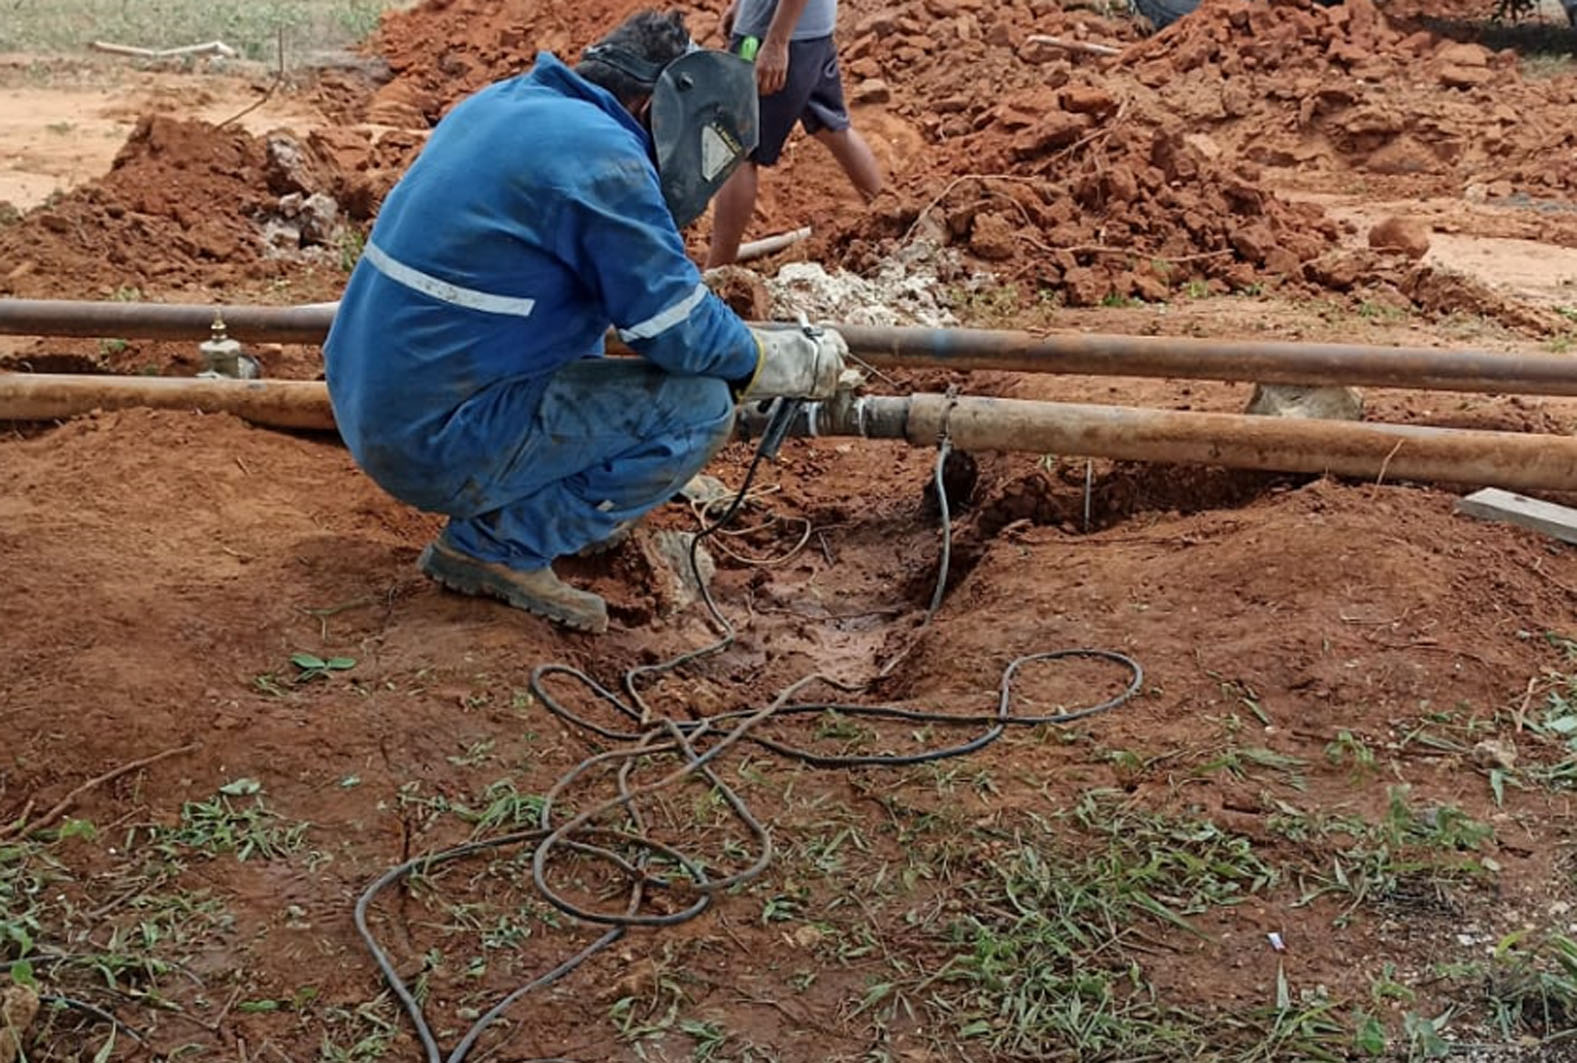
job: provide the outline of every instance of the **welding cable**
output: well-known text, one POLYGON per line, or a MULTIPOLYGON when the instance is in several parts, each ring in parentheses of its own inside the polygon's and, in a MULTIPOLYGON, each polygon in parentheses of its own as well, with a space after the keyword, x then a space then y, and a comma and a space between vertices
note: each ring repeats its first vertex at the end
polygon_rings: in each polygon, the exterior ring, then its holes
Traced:
MULTIPOLYGON (((847 694, 859 694, 892 672, 917 646, 942 605, 950 573, 952 524, 943 473, 952 444, 943 433, 933 475, 940 511, 942 540, 935 588, 923 617, 906 646, 867 683, 855 684, 816 673, 794 681, 763 707, 682 720, 656 715, 641 694, 648 681, 731 648, 738 634, 700 575, 699 546, 732 522, 748 498, 766 451, 759 446, 725 512, 692 537, 687 560, 706 611, 721 633, 715 641, 661 662, 626 669, 617 693, 578 667, 556 662, 537 666, 528 685, 543 707, 572 728, 625 745, 585 758, 557 781, 544 798, 536 828, 474 841, 414 858, 381 874, 360 896, 354 910, 355 928, 416 1030, 428 1063, 463 1063, 485 1031, 521 998, 566 976, 634 928, 674 926, 699 916, 719 894, 760 876, 774 856, 770 833, 740 796, 715 773, 713 763, 736 745, 750 743, 784 758, 818 768, 899 767, 963 756, 988 746, 1013 727, 1062 725, 1115 709, 1132 699, 1143 686, 1143 669, 1135 659, 1114 651, 1078 648, 1026 654, 1010 661, 1000 676, 995 712, 969 715, 914 710, 896 706, 794 700, 804 688, 818 683, 847 694), (530 847, 533 888, 553 907, 584 923, 609 927, 599 938, 544 974, 509 993, 473 1023, 456 1047, 445 1058, 416 998, 369 927, 368 912, 381 891, 408 876, 482 853, 512 846, 530 847), (710 877, 703 861, 649 835, 636 802, 694 777, 711 787, 749 834, 757 854, 744 869, 725 876, 710 877), (979 728, 979 734, 954 744, 910 754, 822 754, 758 734, 757 729, 777 719, 827 713, 899 723, 979 728), (1013 712, 1013 684, 1020 670, 1030 663, 1071 659, 1101 660, 1123 666, 1131 676, 1123 691, 1098 703, 1054 714, 1022 715, 1013 712), (606 863, 631 883, 623 912, 593 912, 563 897, 548 879, 554 852, 568 852, 606 863), (617 764, 618 794, 553 825, 554 812, 563 793, 586 773, 617 764), (554 678, 572 680, 594 701, 628 722, 629 731, 616 729, 576 713, 547 689, 554 678), (676 755, 682 763, 653 782, 631 787, 629 776, 637 762, 661 755, 676 755), (652 889, 694 894, 679 910, 657 915, 639 911, 652 889), (684 876, 676 883, 646 873, 653 856, 675 865, 684 876), (624 815, 629 829, 594 824, 612 812, 624 815)), ((556 1058, 521 1063, 564 1063, 556 1058)))

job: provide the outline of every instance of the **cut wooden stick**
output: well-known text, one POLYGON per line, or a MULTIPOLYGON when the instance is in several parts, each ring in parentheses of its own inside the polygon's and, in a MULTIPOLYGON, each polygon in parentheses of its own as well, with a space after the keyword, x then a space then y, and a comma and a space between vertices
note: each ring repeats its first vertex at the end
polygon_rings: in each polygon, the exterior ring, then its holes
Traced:
POLYGON ((69 811, 81 797, 92 790, 133 772, 174 756, 194 751, 201 747, 196 742, 180 747, 166 750, 157 754, 128 763, 87 781, 70 792, 55 806, 31 823, 21 819, 0 833, 0 841, 32 833, 48 826, 69 811))
POLYGON ((143 58, 155 59, 202 55, 215 55, 227 58, 233 58, 238 54, 236 50, 220 41, 214 41, 188 46, 166 49, 151 49, 100 41, 92 42, 91 46, 93 50, 112 54, 143 58))
POLYGON ((1112 46, 1090 42, 1077 41, 1046 35, 1032 34, 1025 37, 1026 43, 1036 43, 1058 48, 1067 51, 1105 57, 1115 56, 1121 54, 1121 49, 1112 46))

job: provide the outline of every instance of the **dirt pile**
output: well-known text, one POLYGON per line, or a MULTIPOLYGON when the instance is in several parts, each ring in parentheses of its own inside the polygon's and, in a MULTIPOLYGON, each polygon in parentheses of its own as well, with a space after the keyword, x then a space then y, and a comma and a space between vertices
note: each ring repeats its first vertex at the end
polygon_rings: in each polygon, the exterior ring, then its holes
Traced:
POLYGON ((915 233, 929 230, 1011 277, 1060 292, 1069 305, 1082 306, 1131 297, 1159 301, 1184 283, 1215 281, 1217 287, 1244 289, 1270 277, 1297 279, 1339 239, 1341 229, 1316 206, 1285 202, 1265 188, 1258 165, 1225 162, 1208 143, 1123 118, 1115 98, 1086 83, 1055 90, 1040 89, 1005 100, 968 152, 979 172, 943 181, 924 203, 900 202, 846 236, 844 261, 857 268, 868 268, 891 253, 890 238, 905 242, 915 233))
POLYGON ((217 129, 205 123, 149 116, 138 124, 107 175, 31 212, 17 223, 0 230, 0 293, 23 296, 108 294, 203 279, 219 285, 260 260, 261 248, 246 238, 252 227, 249 218, 268 207, 262 144, 243 131, 217 129))
POLYGON ((149 115, 138 124, 107 174, 0 228, 0 294, 28 297, 60 296, 137 298, 142 293, 200 287, 222 290, 234 284, 281 276, 309 250, 308 260, 334 257, 331 245, 342 221, 366 220, 422 142, 416 134, 389 133, 375 143, 368 133, 333 129, 317 131, 304 144, 285 132, 259 138, 237 129, 221 129, 204 122, 149 115))
POLYGON ((1362 171, 1388 177, 1411 177, 1456 195, 1476 185, 1495 195, 1550 193, 1577 188, 1577 77, 1524 79, 1515 52, 1443 39, 1427 30, 1409 32, 1393 27, 1370 0, 1352 0, 1330 8, 1302 0, 1255 3, 1244 0, 1208 0, 1194 15, 1130 50, 1122 57, 1141 86, 1154 92, 1154 103, 1197 131, 1207 131, 1228 151, 1269 166, 1362 171))
MULTIPOLYGON (((412 10, 387 15, 372 46, 387 60, 394 77, 372 95, 365 112, 369 122, 419 129, 435 124, 454 103, 493 81, 525 71, 539 51, 550 51, 568 59, 621 19, 653 4, 639 0, 589 0, 574 4, 549 4, 534 0, 432 0, 412 10)), ((661 4, 686 11, 692 34, 700 38, 715 26, 721 9, 661 4)))

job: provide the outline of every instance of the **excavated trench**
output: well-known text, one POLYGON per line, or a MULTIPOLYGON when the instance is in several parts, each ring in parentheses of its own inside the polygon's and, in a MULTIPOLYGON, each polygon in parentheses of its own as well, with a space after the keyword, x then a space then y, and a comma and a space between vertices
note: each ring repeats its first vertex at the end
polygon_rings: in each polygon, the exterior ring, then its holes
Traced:
MULTIPOLYGON (((1143 525, 1162 515, 1242 508, 1274 492, 1296 488, 1312 481, 1316 476, 1204 466, 1068 459, 1041 462, 1027 469, 1024 459, 995 455, 981 459, 955 451, 944 464, 943 479, 953 530, 947 590, 960 584, 983 558, 991 545, 1011 528, 1051 527, 1071 536, 1089 535, 1128 525, 1143 525)), ((935 569, 913 574, 904 587, 905 599, 922 608, 934 593, 935 569)), ((939 519, 934 480, 926 480, 920 515, 931 524, 939 519)))

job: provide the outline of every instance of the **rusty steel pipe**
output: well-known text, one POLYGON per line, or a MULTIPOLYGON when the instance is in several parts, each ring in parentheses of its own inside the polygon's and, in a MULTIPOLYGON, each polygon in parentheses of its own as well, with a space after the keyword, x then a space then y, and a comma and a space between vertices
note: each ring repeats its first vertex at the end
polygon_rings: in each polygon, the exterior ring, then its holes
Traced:
MULTIPOLYGON (((1516 490, 1577 491, 1577 437, 1193 412, 931 394, 903 397, 874 396, 809 406, 796 426, 798 434, 901 439, 914 446, 934 446, 944 430, 955 446, 966 451, 1010 451, 1150 462, 1207 464, 1236 468, 1495 486, 1516 490)), ((49 420, 102 409, 142 406, 230 413, 261 425, 329 430, 335 426, 326 387, 321 382, 213 380, 0 373, 0 420, 49 420)), ((742 419, 741 432, 758 431, 763 412, 754 403, 742 419)))
POLYGON ((222 315, 228 334, 239 341, 317 345, 325 340, 338 304, 287 307, 48 300, 0 299, 0 334, 183 341, 208 339, 216 315, 222 315))
POLYGON ((297 429, 335 430, 336 426, 325 385, 321 382, 262 380, 247 381, 186 378, 132 377, 61 374, 0 373, 0 420, 41 421, 67 418, 93 411, 141 407, 231 414, 263 426, 297 429))
MULTIPOLYGON (((945 431, 955 448, 970 452, 998 451, 1289 472, 1339 475, 1367 479, 1413 480, 1546 491, 1577 491, 1577 437, 1227 414, 916 393, 907 397, 874 396, 811 406, 800 413, 791 435, 901 439, 917 447, 935 446, 945 431)), ((740 434, 747 438, 759 434, 766 412, 755 404, 741 417, 740 434)))
POLYGON ((1344 385, 1505 394, 1577 395, 1577 358, 1562 355, 1400 348, 1344 344, 1214 340, 1116 335, 1066 334, 1041 337, 1024 332, 954 329, 898 328, 838 325, 853 353, 874 366, 1029 372, 1075 375, 1202 379, 1310 386, 1344 385))
MULTIPOLYGON (((877 367, 1012 371, 1039 373, 1219 380, 1310 386, 1348 385, 1499 394, 1577 395, 1577 358, 1560 355, 1346 345, 1073 334, 1041 337, 1018 331, 836 325, 857 357, 877 367)), ((206 339, 216 312, 221 310, 230 335, 243 341, 318 344, 326 337, 337 304, 279 307, 119 303, 0 299, 0 334, 190 340, 206 339)))

